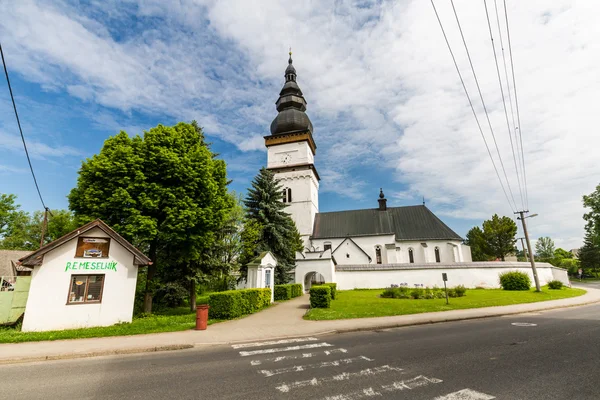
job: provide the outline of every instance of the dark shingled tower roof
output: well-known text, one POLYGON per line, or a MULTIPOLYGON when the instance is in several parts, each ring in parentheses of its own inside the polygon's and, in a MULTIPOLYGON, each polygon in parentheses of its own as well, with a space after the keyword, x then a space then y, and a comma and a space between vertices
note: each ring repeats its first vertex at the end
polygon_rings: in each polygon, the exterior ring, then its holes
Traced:
POLYGON ((312 237, 312 239, 339 238, 391 234, 395 235, 396 240, 464 240, 437 217, 424 205, 417 206, 389 207, 384 210, 376 209, 367 209, 320 213, 316 214, 312 237))

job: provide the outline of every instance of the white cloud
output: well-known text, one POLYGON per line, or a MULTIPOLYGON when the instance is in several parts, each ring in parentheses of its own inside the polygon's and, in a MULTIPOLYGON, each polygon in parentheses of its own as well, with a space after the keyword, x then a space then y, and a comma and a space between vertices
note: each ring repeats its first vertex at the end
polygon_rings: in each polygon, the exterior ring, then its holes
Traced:
MULTIPOLYGON (((141 2, 98 2, 93 10, 58 3, 54 6, 28 1, 1 5, 0 30, 14 65, 23 76, 55 90, 63 88, 79 98, 127 111, 133 109, 200 121, 206 131, 247 151, 262 148, 260 126, 266 132, 275 112, 273 104, 282 83, 286 49, 292 44, 299 82, 308 101, 308 112, 314 123, 318 162, 322 178, 321 189, 359 200, 373 176, 352 174, 352 169, 383 170, 387 177, 407 185, 399 199, 406 195, 423 196, 441 215, 478 220, 495 213, 511 215, 477 128, 429 1, 384 1, 371 4, 351 1, 297 2, 292 6, 282 1, 261 2, 261 8, 246 0, 168 2, 149 0, 141 2), (129 32, 118 38, 99 20, 126 22, 132 12, 138 17, 162 18, 163 24, 148 25, 142 32, 129 32)), ((559 246, 579 247, 583 229, 581 196, 594 190, 600 171, 596 155, 600 140, 594 133, 600 122, 595 100, 600 84, 596 71, 600 58, 600 26, 595 22, 600 6, 574 7, 569 0, 511 2, 509 12, 527 170, 530 210, 541 215, 530 221, 532 236, 552 235, 559 246)), ((520 201, 483 4, 455 1, 515 197, 520 201)), ((443 1, 436 2, 489 143, 493 144, 449 5, 443 1)))
MULTIPOLYGON (((26 142, 29 155, 33 158, 42 159, 53 158, 58 158, 68 156, 79 156, 82 154, 79 150, 69 146, 51 146, 39 141, 30 139, 26 139, 26 142)), ((15 152, 20 152, 25 156, 22 140, 18 135, 11 135, 0 131, 0 148, 15 152)))

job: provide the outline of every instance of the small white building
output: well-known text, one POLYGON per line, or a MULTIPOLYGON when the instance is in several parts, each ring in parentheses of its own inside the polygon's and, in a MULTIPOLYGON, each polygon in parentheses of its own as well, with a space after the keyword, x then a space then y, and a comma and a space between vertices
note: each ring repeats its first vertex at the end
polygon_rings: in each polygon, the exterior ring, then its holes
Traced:
POLYGON ((22 331, 44 331, 103 326, 132 321, 136 285, 139 267, 151 264, 151 260, 102 221, 98 219, 85 225, 20 259, 21 265, 33 268, 31 284, 22 327, 22 331))

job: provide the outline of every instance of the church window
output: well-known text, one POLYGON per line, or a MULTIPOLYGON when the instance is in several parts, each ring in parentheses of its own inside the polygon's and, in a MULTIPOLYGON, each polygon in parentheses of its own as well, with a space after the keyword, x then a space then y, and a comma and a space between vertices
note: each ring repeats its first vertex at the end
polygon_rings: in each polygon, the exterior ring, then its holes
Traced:
POLYGON ((435 258, 437 263, 440 263, 441 262, 440 251, 439 247, 435 247, 435 258))
POLYGON ((291 188, 288 188, 287 191, 287 201, 291 203, 292 201, 292 193, 291 188))
POLYGON ((325 251, 330 250, 332 249, 332 245, 331 242, 325 242, 324 245, 324 249, 325 251))
POLYGON ((414 263, 414 253, 412 248, 409 248, 408 252, 409 256, 409 261, 410 263, 414 263))
POLYGON ((378 264, 382 264, 381 248, 380 246, 376 246, 375 251, 376 249, 376 263, 378 264))
POLYGON ((287 189, 283 189, 283 203, 286 203, 287 201, 287 189))
POLYGON ((348 252, 346 255, 347 258, 350 258, 350 254, 348 252))

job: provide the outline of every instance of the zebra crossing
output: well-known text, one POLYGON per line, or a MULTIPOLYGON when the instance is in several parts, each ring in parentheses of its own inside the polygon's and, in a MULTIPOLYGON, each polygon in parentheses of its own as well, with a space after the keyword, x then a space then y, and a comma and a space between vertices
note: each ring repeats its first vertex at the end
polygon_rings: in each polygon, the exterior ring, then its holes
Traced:
MULTIPOLYGON (((258 342, 233 344, 232 348, 238 351, 240 357, 249 358, 249 365, 271 385, 274 397, 287 398, 291 396, 298 399, 315 398, 314 392, 315 388, 325 388, 328 392, 338 388, 342 393, 324 395, 321 400, 356 400, 375 397, 382 398, 403 398, 403 392, 415 393, 426 388, 435 388, 444 393, 443 380, 433 377, 421 375, 412 376, 401 366, 384 364, 380 366, 376 360, 365 355, 353 355, 350 351, 314 337, 304 337, 258 342), (363 388, 350 388, 363 382, 363 388), (385 384, 372 384, 389 379, 385 384), (356 370, 348 371, 347 369, 356 367, 356 370), (330 368, 332 373, 327 373, 330 368)), ((494 400, 495 396, 479 392, 469 388, 430 397, 430 400, 494 400)), ((413 398, 412 395, 405 395, 404 398, 413 398)))

